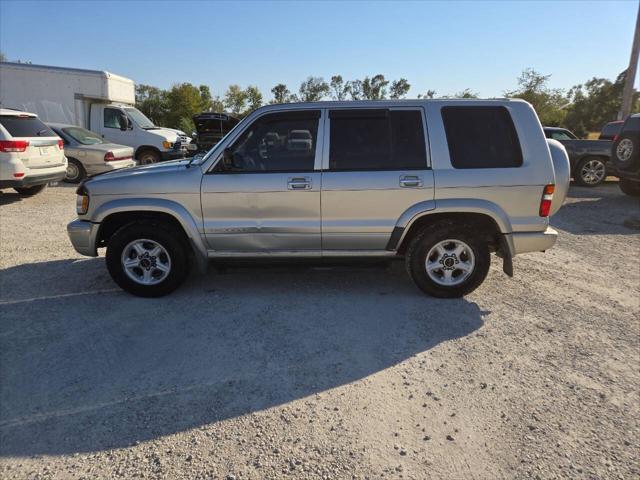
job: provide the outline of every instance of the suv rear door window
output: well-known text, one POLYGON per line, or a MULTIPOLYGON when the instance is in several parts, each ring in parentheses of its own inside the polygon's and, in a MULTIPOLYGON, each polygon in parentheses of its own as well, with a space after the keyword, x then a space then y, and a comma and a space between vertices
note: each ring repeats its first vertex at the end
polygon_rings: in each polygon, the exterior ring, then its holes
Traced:
POLYGON ((508 110, 504 107, 475 107, 452 106, 442 108, 441 112, 445 129, 451 162, 453 167, 459 169, 490 168, 510 168, 522 166, 523 158, 516 130, 508 110))
POLYGON ((393 170, 426 169, 426 150, 421 111, 417 110, 352 109, 354 110, 334 110, 330 112, 331 125, 330 140, 330 169, 337 171, 368 170, 393 170))
POLYGON ((51 129, 36 117, 26 116, 0 116, 0 123, 9 133, 13 137, 49 137, 56 136, 51 129))

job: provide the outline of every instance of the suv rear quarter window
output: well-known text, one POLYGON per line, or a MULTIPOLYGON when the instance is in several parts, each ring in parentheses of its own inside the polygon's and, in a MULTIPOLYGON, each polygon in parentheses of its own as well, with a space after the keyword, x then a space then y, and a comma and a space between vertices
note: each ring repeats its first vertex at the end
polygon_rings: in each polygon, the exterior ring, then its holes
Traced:
POLYGON ((8 132, 13 137, 56 137, 55 133, 46 125, 36 117, 28 116, 20 116, 4 115, 0 117, 0 123, 8 132))
POLYGON ((449 106, 441 109, 452 167, 458 169, 503 168, 521 167, 523 163, 522 153, 517 134, 510 113, 505 107, 497 106, 449 106))

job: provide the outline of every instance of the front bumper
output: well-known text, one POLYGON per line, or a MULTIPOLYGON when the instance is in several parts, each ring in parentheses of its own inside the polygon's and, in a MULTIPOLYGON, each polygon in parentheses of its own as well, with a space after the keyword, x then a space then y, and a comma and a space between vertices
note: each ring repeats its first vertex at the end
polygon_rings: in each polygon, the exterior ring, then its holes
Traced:
POLYGON ((60 172, 50 173, 43 175, 32 175, 26 176, 21 179, 9 180, 0 180, 0 188, 13 188, 28 187, 46 184, 52 182, 57 182, 63 180, 66 176, 66 167, 65 170, 60 172))
POLYGON ((548 226, 544 232, 521 232, 506 234, 505 236, 513 255, 529 252, 541 252, 550 249, 556 243, 558 235, 557 231, 548 226))
POLYGON ((89 221, 77 219, 67 225, 67 230, 69 238, 75 250, 79 253, 86 256, 95 257, 97 256, 96 240, 99 227, 99 224, 95 224, 89 221))

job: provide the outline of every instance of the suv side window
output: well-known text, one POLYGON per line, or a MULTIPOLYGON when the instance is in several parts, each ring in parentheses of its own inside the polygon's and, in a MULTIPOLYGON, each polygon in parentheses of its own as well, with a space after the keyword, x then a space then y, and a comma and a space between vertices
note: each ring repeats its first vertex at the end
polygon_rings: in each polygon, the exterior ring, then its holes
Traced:
POLYGON ((427 169, 426 150, 421 110, 354 109, 352 110, 334 110, 330 112, 330 169, 336 171, 371 170, 394 170, 427 169))
POLYGON ((233 158, 233 170, 241 173, 264 172, 301 172, 314 170, 318 123, 320 116, 320 110, 289 112, 267 114, 259 118, 245 130, 230 148, 233 158))
POLYGON ((457 169, 494 168, 510 168, 522 166, 523 162, 522 152, 514 125, 508 110, 504 107, 456 106, 449 106, 441 109, 452 166, 457 169))
POLYGON ((120 129, 120 119, 121 111, 117 109, 111 108, 105 108, 103 114, 104 118, 103 123, 104 123, 104 127, 109 128, 120 129))

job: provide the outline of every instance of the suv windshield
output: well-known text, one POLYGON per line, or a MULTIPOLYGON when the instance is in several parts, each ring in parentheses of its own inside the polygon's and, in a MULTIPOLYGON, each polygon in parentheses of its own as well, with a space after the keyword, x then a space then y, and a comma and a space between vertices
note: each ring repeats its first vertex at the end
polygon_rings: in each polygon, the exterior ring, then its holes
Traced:
POLYGON ((130 108, 123 108, 127 114, 140 128, 144 129, 148 129, 157 128, 151 120, 147 118, 144 114, 135 108, 128 107, 130 108))
POLYGON ((100 144, 105 143, 103 139, 99 136, 92 132, 82 128, 78 127, 68 127, 61 130, 67 135, 75 140, 81 144, 86 145, 100 144))
POLYGON ((6 116, 0 116, 0 123, 8 132, 13 137, 55 137, 56 135, 52 130, 36 117, 30 116, 18 116, 8 115, 6 116))

